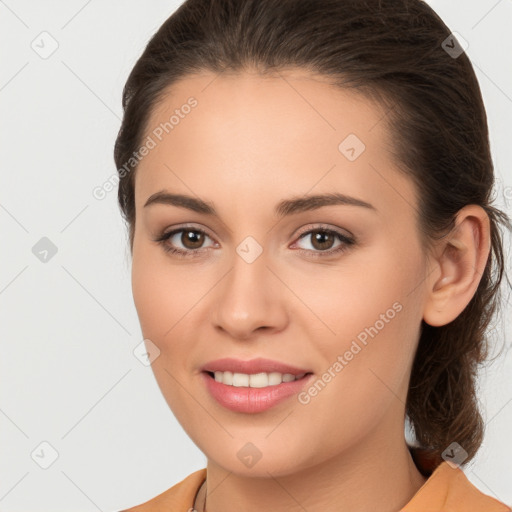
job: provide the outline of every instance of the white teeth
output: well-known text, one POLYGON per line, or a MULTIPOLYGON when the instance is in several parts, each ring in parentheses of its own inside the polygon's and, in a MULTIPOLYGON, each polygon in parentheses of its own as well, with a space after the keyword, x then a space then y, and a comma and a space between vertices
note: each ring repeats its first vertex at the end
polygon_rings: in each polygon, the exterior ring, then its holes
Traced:
POLYGON ((272 372, 268 374, 268 380, 269 385, 277 385, 282 383, 282 374, 281 374, 277 372, 272 372))
POLYGON ((304 377, 305 373, 296 376, 288 373, 282 374, 278 372, 251 374, 235 373, 228 371, 214 371, 214 377, 216 381, 227 385, 231 385, 237 387, 249 387, 260 388, 270 386, 278 385, 284 382, 290 382, 304 377))
POLYGON ((269 382, 269 378, 268 374, 264 373, 260 373, 258 374, 251 374, 249 377, 249 387, 261 388, 264 387, 268 386, 269 382))
POLYGON ((249 374, 235 373, 234 372, 232 381, 232 385, 236 387, 248 387, 249 385, 249 374))

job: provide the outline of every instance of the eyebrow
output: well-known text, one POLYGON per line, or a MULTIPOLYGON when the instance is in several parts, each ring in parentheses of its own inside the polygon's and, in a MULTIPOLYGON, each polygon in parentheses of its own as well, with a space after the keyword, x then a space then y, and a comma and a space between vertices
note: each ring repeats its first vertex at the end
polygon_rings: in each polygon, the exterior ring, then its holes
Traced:
MULTIPOLYGON (((340 205, 359 206, 377 212, 377 209, 369 203, 359 199, 339 193, 329 193, 323 194, 293 197, 282 201, 277 204, 274 210, 275 215, 279 217, 283 217, 307 211, 315 210, 325 206, 340 205)), ((151 195, 143 206, 146 207, 156 204, 172 205, 190 210, 202 214, 219 217, 218 213, 212 203, 195 197, 181 194, 173 194, 162 190, 151 195)))

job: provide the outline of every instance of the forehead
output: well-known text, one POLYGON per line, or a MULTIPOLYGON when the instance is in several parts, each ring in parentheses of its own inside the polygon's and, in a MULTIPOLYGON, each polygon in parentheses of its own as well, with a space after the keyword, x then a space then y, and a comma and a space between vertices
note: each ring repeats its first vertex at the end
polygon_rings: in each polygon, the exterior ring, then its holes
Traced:
POLYGON ((386 108, 351 90, 341 89, 328 83, 325 78, 299 70, 289 70, 278 75, 264 76, 257 73, 219 74, 204 72, 185 77, 169 87, 151 114, 144 137, 153 139, 154 147, 140 162, 136 177, 136 201, 138 210, 149 195, 165 188, 210 198, 213 193, 222 192, 232 197, 239 197, 248 204, 256 204, 255 196, 274 194, 278 197, 305 194, 309 191, 322 192, 334 189, 380 203, 396 203, 398 197, 413 196, 412 183, 397 171, 390 152, 393 142, 386 124, 386 108))

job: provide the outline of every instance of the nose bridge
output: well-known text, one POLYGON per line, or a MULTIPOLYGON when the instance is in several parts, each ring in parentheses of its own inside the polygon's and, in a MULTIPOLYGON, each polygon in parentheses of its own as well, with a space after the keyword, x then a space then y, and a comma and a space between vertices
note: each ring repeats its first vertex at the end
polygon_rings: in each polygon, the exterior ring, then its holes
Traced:
POLYGON ((264 303, 268 303, 266 297, 269 291, 268 274, 270 273, 267 267, 268 263, 268 254, 258 242, 253 237, 249 236, 240 243, 235 249, 235 253, 231 261, 231 270, 226 277, 226 283, 224 287, 222 299, 232 312, 238 310, 241 318, 245 315, 253 315, 264 303))
POLYGON ((273 282, 276 278, 269 269, 270 263, 268 258, 269 254, 257 240, 251 236, 247 236, 235 248, 235 253, 231 261, 231 268, 224 277, 223 282, 215 296, 215 323, 236 337, 243 338, 249 337, 253 331, 263 326, 273 329, 282 329, 286 319, 285 311, 281 302, 282 296, 273 282))

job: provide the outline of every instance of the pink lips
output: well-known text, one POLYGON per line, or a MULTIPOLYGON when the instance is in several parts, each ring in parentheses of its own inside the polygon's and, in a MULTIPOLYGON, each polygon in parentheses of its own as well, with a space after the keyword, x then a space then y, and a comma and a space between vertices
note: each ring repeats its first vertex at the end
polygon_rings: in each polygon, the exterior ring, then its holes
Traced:
POLYGON ((230 371, 234 373, 242 373, 249 374, 277 372, 284 374, 289 373, 295 375, 312 372, 308 369, 303 369, 273 360, 262 358, 254 359, 247 361, 231 358, 223 358, 206 363, 201 369, 203 371, 208 371, 212 372, 219 371, 230 371))
POLYGON ((260 358, 246 361, 229 358, 224 358, 205 364, 202 369, 201 377, 212 397, 221 405, 235 412, 250 413, 262 412, 280 403, 290 397, 297 394, 313 378, 313 374, 307 369, 303 369, 276 361, 260 358), (295 375, 307 374, 300 379, 262 388, 238 387, 224 384, 216 381, 210 373, 216 371, 230 371, 234 373, 244 373, 249 374, 278 372, 283 374, 288 373, 295 375))

